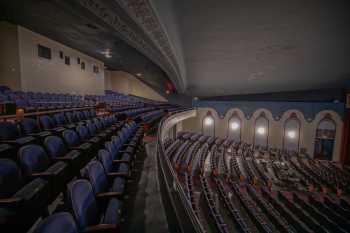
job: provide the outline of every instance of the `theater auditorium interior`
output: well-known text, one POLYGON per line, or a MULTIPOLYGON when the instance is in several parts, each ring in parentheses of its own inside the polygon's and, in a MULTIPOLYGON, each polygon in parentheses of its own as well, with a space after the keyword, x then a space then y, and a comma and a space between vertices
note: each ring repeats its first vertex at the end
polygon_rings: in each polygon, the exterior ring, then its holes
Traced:
POLYGON ((116 0, 0 0, 0 233, 285 233, 350 233, 350 6, 349 0, 116 0))

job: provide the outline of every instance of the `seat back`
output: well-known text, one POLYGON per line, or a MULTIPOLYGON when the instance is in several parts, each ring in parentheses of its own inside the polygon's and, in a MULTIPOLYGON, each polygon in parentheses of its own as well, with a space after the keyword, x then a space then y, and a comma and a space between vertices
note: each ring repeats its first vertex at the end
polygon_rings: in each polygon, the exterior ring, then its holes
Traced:
POLYGON ((65 115, 68 122, 69 123, 75 123, 76 121, 72 112, 66 112, 65 115))
POLYGON ((91 122, 90 121, 87 125, 88 131, 89 129, 89 134, 93 136, 96 135, 97 131, 95 124, 91 122))
POLYGON ((98 130, 102 130, 103 128, 103 127, 100 121, 96 118, 95 117, 94 122, 98 130))
POLYGON ((25 134, 38 133, 40 130, 38 126, 37 121, 31 118, 24 118, 21 122, 20 124, 22 129, 24 133, 25 134))
POLYGON ((111 155, 107 150, 103 149, 100 149, 98 153, 98 159, 102 164, 104 168, 106 173, 108 173, 112 171, 113 165, 113 159, 111 155))
POLYGON ((63 137, 68 146, 72 147, 73 146, 77 146, 80 142, 79 137, 75 131, 71 130, 65 130, 63 133, 63 137))
POLYGON ((81 125, 77 127, 76 130, 78 133, 81 140, 88 140, 90 137, 89 132, 87 128, 87 127, 81 125))
POLYGON ((90 112, 91 111, 86 110, 82 112, 85 118, 85 119, 89 119, 91 117, 90 112))
POLYGON ((7 198, 12 196, 20 187, 21 183, 22 183, 20 170, 14 161, 9 159, 0 159, 0 198, 7 198))
POLYGON ((75 111, 74 110, 73 115, 78 121, 80 121, 85 120, 82 118, 84 118, 81 112, 79 111, 75 111))
POLYGON ((95 225, 99 223, 99 212, 91 184, 87 180, 83 180, 79 179, 81 180, 76 180, 72 182, 72 183, 68 185, 68 199, 72 209, 72 212, 77 223, 79 229, 82 230, 91 225, 95 225))
POLYGON ((54 115, 54 118, 56 122, 56 125, 62 126, 66 124, 67 124, 67 120, 64 115, 63 113, 58 113, 54 115))
POLYGON ((107 141, 109 142, 105 142, 105 149, 108 150, 108 151, 114 158, 117 154, 119 149, 112 141, 107 141))
POLYGON ((19 159, 23 172, 26 176, 30 176, 32 173, 41 172, 45 171, 49 166, 50 162, 48 157, 46 153, 42 147, 38 145, 30 144, 20 148, 18 152, 19 159))
POLYGON ((108 189, 108 180, 103 166, 100 162, 96 161, 92 161, 84 168, 83 173, 83 177, 89 180, 92 186, 95 195, 99 193, 104 192, 108 189))
POLYGON ((78 233, 78 230, 74 220, 71 214, 66 212, 60 212, 62 213, 57 213, 50 216, 44 219, 38 226, 35 231, 35 233, 78 233))
POLYGON ((43 129, 46 130, 51 129, 55 127, 55 125, 51 117, 50 117, 46 115, 42 116, 39 119, 43 129))
POLYGON ((63 141, 60 137, 56 136, 49 136, 45 138, 44 143, 45 146, 48 152, 50 157, 59 157, 63 156, 67 153, 67 149, 63 141))
POLYGON ((0 140, 13 140, 17 138, 18 138, 19 134, 17 126, 17 124, 9 122, 0 122, 0 140))

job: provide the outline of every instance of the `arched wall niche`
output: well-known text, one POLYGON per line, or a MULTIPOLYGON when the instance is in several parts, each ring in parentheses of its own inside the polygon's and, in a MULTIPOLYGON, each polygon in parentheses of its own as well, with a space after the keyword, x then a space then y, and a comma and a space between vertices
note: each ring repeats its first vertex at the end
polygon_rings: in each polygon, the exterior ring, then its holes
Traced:
POLYGON ((317 124, 315 138, 315 142, 314 157, 318 159, 328 160, 332 160, 334 151, 334 147, 336 136, 336 123, 332 118, 331 114, 326 114, 317 124))
POLYGON ((283 150, 290 152, 297 153, 299 152, 300 144, 301 126, 301 122, 296 113, 292 112, 289 117, 285 121, 283 125, 283 142, 282 146, 283 150))
POLYGON ((224 137, 229 137, 230 129, 229 130, 230 125, 229 122, 232 116, 236 116, 236 117, 240 118, 241 122, 240 129, 240 140, 242 141, 246 141, 248 140, 246 134, 247 128, 247 121, 244 114, 242 110, 238 108, 231 108, 226 114, 224 119, 223 120, 224 125, 225 125, 223 130, 224 134, 224 137))
POLYGON ((340 156, 340 152, 343 122, 340 116, 337 112, 330 110, 325 110, 316 114, 314 119, 310 122, 307 122, 302 112, 295 108, 284 111, 279 120, 274 119, 271 112, 268 109, 264 108, 257 109, 251 116, 249 120, 246 119, 242 110, 238 108, 232 108, 227 111, 223 119, 221 119, 215 109, 210 107, 204 107, 206 108, 199 107, 197 110, 197 117, 188 119, 183 122, 183 130, 198 132, 202 132, 202 125, 201 123, 204 116, 210 111, 215 120, 215 136, 226 138, 228 135, 229 120, 234 112, 239 115, 242 121, 241 140, 254 145, 254 124, 257 117, 263 112, 269 120, 269 134, 268 141, 269 147, 283 149, 284 125, 293 112, 300 121, 299 152, 306 154, 311 157, 313 157, 315 146, 315 141, 317 124, 328 112, 332 117, 332 118, 336 123, 336 128, 334 150, 332 159, 339 162, 340 156))
POLYGON ((233 111, 232 115, 231 116, 227 121, 227 138, 228 138, 237 142, 241 141, 242 136, 242 132, 243 122, 237 111, 233 111))
POLYGON ((272 134, 271 133, 271 129, 275 126, 272 113, 268 109, 262 108, 260 108, 255 111, 252 115, 248 121, 249 128, 248 128, 246 133, 250 132, 249 133, 249 136, 247 135, 249 139, 249 143, 256 145, 256 138, 259 142, 260 134, 257 138, 256 135, 257 126, 256 123, 257 119, 263 116, 267 119, 268 123, 269 124, 265 126, 265 135, 267 135, 267 139, 266 140, 268 145, 271 146, 275 147, 276 146, 271 139, 272 134))
POLYGON ((313 133, 312 150, 312 154, 315 155, 316 139, 318 138, 317 134, 317 130, 320 124, 323 120, 329 121, 334 123, 335 125, 334 141, 333 146, 332 153, 330 156, 331 160, 335 161, 339 161, 340 159, 340 153, 342 137, 343 122, 341 118, 336 112, 330 110, 326 110, 318 113, 312 123, 313 127, 313 133))
POLYGON ((215 138, 215 132, 216 120, 213 115, 211 111, 207 111, 207 113, 202 119, 202 133, 205 135, 210 136, 214 136, 215 138))
POLYGON ((269 129, 270 121, 266 116, 265 112, 263 110, 259 115, 259 116, 255 118, 254 125, 254 133, 253 142, 254 146, 258 146, 263 148, 267 148, 269 145, 269 135, 270 127, 269 129))

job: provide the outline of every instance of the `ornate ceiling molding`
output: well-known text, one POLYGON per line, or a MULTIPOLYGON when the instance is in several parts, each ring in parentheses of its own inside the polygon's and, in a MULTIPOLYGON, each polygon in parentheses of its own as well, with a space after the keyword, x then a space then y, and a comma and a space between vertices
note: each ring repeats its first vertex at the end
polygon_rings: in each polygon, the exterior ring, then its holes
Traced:
POLYGON ((168 60, 168 61, 173 67, 176 72, 177 76, 181 78, 179 66, 175 55, 171 47, 169 38, 167 36, 149 0, 117 0, 124 9, 129 15, 149 36, 154 43, 168 60))
POLYGON ((183 85, 176 60, 167 37, 160 24, 148 0, 117 0, 118 4, 129 15, 126 17, 115 9, 113 9, 103 2, 105 1, 95 0, 76 0, 79 4, 99 18, 105 23, 110 26, 113 27, 120 37, 123 40, 149 58, 163 69, 174 83, 179 91, 183 90, 183 85), (134 25, 129 21, 136 21, 134 25), (129 16, 132 19, 128 19, 129 16))

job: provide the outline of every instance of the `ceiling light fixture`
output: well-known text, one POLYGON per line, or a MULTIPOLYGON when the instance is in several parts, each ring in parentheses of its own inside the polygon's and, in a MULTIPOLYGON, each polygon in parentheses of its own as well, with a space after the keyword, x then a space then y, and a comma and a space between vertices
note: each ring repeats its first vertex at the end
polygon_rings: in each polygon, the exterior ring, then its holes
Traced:
POLYGON ((136 76, 141 77, 142 75, 142 73, 136 73, 136 76))
POLYGON ((111 49, 106 49, 106 50, 101 52, 101 54, 102 54, 107 58, 112 58, 112 54, 110 50, 111 49))

